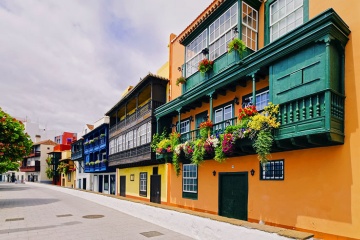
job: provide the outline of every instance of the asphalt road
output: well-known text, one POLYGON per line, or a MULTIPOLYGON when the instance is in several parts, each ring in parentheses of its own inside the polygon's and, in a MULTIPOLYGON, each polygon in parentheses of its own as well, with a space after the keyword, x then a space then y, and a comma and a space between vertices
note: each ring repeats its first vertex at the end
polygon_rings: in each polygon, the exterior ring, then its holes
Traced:
POLYGON ((149 239, 153 240, 170 239, 192 239, 186 236, 162 227, 88 200, 50 189, 35 185, 6 183, 0 183, 0 239, 35 239, 39 240, 44 239, 88 239, 149 239))

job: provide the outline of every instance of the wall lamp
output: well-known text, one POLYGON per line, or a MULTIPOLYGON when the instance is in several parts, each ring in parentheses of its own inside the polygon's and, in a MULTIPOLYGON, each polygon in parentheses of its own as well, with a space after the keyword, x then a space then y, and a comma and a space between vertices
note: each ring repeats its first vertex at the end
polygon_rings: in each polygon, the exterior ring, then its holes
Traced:
POLYGON ((182 67, 179 67, 177 68, 180 73, 182 71, 182 67))
POLYGON ((172 124, 171 123, 170 128, 173 128, 177 126, 176 124, 172 124))
POLYGON ((213 176, 216 176, 216 171, 215 170, 212 172, 213 176))
POLYGON ((206 56, 209 52, 209 49, 208 48, 204 48, 202 51, 202 54, 206 56))
POLYGON ((253 175, 254 177, 255 171, 253 168, 250 172, 252 177, 253 175))
POLYGON ((232 29, 235 34, 238 33, 238 27, 236 26, 232 29))
POLYGON ((251 98, 245 98, 242 104, 242 108, 249 107, 247 106, 252 106, 253 105, 250 99, 251 98))
POLYGON ((239 105, 239 98, 236 96, 234 99, 234 103, 237 105, 239 105))
POLYGON ((193 122, 194 120, 193 116, 190 116, 189 119, 190 122, 193 122))
POLYGON ((209 117, 208 116, 204 116, 203 119, 203 121, 207 121, 209 117))

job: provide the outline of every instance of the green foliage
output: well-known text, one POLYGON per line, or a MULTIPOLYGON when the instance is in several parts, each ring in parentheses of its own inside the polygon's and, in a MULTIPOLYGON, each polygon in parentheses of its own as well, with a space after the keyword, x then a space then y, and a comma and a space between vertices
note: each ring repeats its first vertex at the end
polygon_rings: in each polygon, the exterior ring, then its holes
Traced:
POLYGON ((182 84, 186 83, 186 79, 182 76, 178 78, 177 77, 176 84, 178 86, 180 85, 178 84, 182 84))
POLYGON ((191 162, 194 164, 199 165, 204 159, 205 151, 204 144, 204 140, 202 139, 197 139, 194 143, 194 150, 193 154, 191 158, 191 162))
POLYGON ((29 155, 32 147, 32 142, 29 135, 24 132, 24 127, 22 123, 6 113, 0 108, 0 173, 4 173, 2 172, 17 170, 19 166, 18 161, 22 161, 23 157, 29 155))
POLYGON ((214 160, 221 163, 221 162, 225 161, 226 157, 226 156, 222 149, 222 144, 221 144, 223 141, 223 135, 220 135, 220 140, 219 138, 220 143, 215 149, 215 155, 214 160))
POLYGON ((180 168, 179 157, 180 156, 174 153, 173 155, 172 162, 177 176, 179 176, 181 168, 180 170, 180 168))
MULTIPOLYGON (((65 162, 60 162, 60 164, 59 164, 57 169, 58 173, 62 173, 67 174, 67 173, 69 169, 69 164, 63 163, 65 162)), ((95 162, 90 162, 93 163, 95 162)))
POLYGON ((228 53, 232 52, 234 50, 238 52, 241 57, 243 53, 244 52, 246 51, 246 46, 244 42, 238 38, 234 38, 233 40, 228 43, 228 53))
POLYGON ((261 163, 266 163, 268 159, 269 158, 267 158, 270 153, 271 147, 273 143, 273 137, 270 131, 260 131, 257 135, 257 136, 253 144, 253 147, 258 155, 258 157, 261 163))
POLYGON ((210 130, 207 128, 200 128, 200 134, 201 138, 202 138, 206 139, 208 136, 208 134, 210 130))
POLYGON ((156 152, 157 146, 159 143, 161 141, 167 137, 167 135, 166 128, 164 128, 162 133, 160 134, 157 133, 153 135, 153 138, 151 144, 151 148, 153 152, 156 152))
POLYGON ((45 171, 47 176, 49 179, 53 179, 54 175, 55 175, 52 167, 47 167, 45 171))
POLYGON ((243 128, 242 127, 241 125, 230 125, 226 127, 224 131, 225 134, 232 133, 238 130, 239 129, 243 128))

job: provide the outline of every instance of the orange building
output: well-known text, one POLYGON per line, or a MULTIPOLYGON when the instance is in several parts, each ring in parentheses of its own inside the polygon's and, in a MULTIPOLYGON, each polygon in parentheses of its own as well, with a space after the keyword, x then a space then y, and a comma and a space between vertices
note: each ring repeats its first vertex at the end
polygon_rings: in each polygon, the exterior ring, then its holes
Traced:
MULTIPOLYGON (((260 164, 250 139, 243 139, 234 146, 235 150, 221 164, 209 156, 197 166, 192 159, 180 157, 180 172, 178 177, 173 166, 168 165, 167 204, 219 215, 288 228, 313 232, 316 238, 331 239, 360 239, 360 204, 359 144, 360 140, 359 119, 360 86, 355 76, 360 76, 360 24, 359 20, 360 0, 341 1, 289 0, 214 0, 179 36, 171 34, 169 48, 169 101, 156 109, 155 114, 159 133, 165 127, 170 132, 181 132, 180 142, 193 141, 199 138, 199 124, 207 119, 213 122, 212 133, 216 136, 223 134, 228 125, 237 125, 239 110, 250 102, 261 111, 270 101, 281 106, 277 118, 281 126, 272 132, 274 140, 269 161, 265 165, 260 164), (229 52, 226 45, 235 38, 241 38, 247 48, 241 53, 229 52), (212 68, 203 74, 198 71, 199 62, 205 58, 213 62, 212 68), (181 75, 187 80, 177 86, 176 82, 181 75)), ((165 155, 157 155, 159 161, 165 155)))

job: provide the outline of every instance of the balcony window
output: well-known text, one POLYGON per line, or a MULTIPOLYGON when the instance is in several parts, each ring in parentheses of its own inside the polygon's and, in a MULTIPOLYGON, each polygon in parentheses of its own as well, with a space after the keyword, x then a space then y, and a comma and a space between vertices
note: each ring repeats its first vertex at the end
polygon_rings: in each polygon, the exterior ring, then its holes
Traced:
POLYGON ((253 8, 244 2, 242 4, 242 39, 245 43, 247 47, 255 51, 257 50, 258 27, 258 11, 257 11, 253 8))
POLYGON ((150 143, 151 141, 151 122, 148 122, 147 125, 147 143, 150 143))
POLYGON ((217 125, 216 124, 231 119, 233 116, 233 108, 232 104, 217 108, 214 112, 215 115, 215 130, 221 130, 225 129, 228 124, 232 125, 232 123, 224 122, 223 124, 217 125))
MULTIPOLYGON (((256 109, 259 111, 263 110, 265 106, 267 106, 269 102, 269 90, 266 90, 256 94, 256 109)), ((252 96, 247 97, 249 98, 250 102, 253 102, 252 96)))
POLYGON ((122 151, 123 144, 122 143, 123 137, 121 134, 117 139, 117 151, 115 152, 119 152, 122 151))
POLYGON ((303 8, 304 4, 303 0, 277 0, 270 5, 270 21, 269 25, 270 29, 270 40, 271 42, 275 40, 289 32, 295 28, 303 24, 304 20, 303 8))
POLYGON ((190 121, 188 120, 184 120, 186 121, 181 121, 180 126, 180 133, 182 134, 186 133, 190 131, 190 121))
POLYGON ((198 36, 188 45, 186 47, 186 75, 187 77, 198 71, 198 64, 203 58, 201 51, 205 48, 207 47, 207 30, 205 30, 198 36))
POLYGON ((213 60, 227 52, 227 45, 230 40, 237 36, 236 31, 231 30, 237 27, 238 19, 238 4, 236 3, 231 7, 217 19, 209 26, 209 48, 210 60, 213 60))
POLYGON ((115 140, 114 139, 110 141, 109 146, 110 150, 110 154, 114 154, 115 153, 114 144, 115 140))

